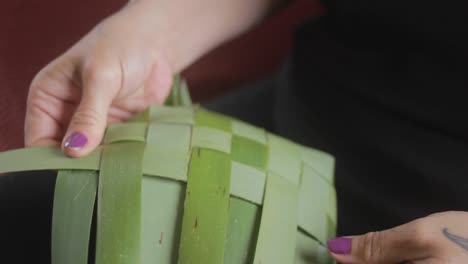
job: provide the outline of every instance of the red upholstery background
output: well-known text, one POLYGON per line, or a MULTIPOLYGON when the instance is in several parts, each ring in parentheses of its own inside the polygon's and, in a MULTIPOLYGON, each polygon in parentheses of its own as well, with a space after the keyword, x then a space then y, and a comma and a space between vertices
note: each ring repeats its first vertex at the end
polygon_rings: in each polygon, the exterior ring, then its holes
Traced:
MULTIPOLYGON (((126 0, 83 0, 79 1, 47 0, 40 1, 13 0, 1 2, 0 8, 0 151, 20 147, 23 143, 23 123, 28 86, 35 73, 51 60, 67 49, 104 17, 114 12, 126 3, 126 0)), ((316 1, 308 0, 299 0, 292 3, 286 10, 271 18, 258 28, 217 49, 201 59, 183 73, 188 80, 195 100, 208 99, 231 89, 248 80, 260 77, 276 68, 286 55, 291 45, 291 34, 294 26, 312 15, 323 12, 316 1)))

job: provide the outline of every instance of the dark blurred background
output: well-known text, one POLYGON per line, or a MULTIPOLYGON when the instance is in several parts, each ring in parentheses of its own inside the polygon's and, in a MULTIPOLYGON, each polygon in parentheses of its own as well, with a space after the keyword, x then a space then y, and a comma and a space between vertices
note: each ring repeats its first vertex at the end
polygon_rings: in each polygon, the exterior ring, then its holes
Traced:
MULTIPOLYGON (((36 73, 49 62, 77 41, 102 19, 121 8, 128 1, 122 0, 85 0, 77 1, 55 0, 11 0, 0 3, 0 151, 23 147, 23 126, 27 93, 29 84, 36 73)), ((292 34, 296 25, 323 12, 316 0, 299 0, 291 2, 287 8, 265 21, 262 25, 230 42, 223 45, 205 56, 188 68, 183 74, 188 81, 195 101, 205 101, 238 88, 250 80, 259 79, 275 70, 286 58, 292 44, 292 34)))

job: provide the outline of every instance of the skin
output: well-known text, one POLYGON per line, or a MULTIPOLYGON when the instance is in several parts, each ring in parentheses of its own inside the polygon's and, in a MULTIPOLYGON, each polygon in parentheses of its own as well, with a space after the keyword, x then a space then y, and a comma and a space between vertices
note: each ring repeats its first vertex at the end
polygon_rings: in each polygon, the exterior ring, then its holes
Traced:
POLYGON ((257 24, 281 3, 274 0, 204 0, 196 1, 174 0, 136 0, 130 2, 118 12, 103 21, 66 52, 39 72, 31 84, 28 97, 25 126, 25 146, 64 145, 64 139, 76 131, 84 134, 88 140, 83 148, 64 148, 65 154, 75 158, 88 154, 98 146, 102 139, 107 124, 124 121, 146 108, 151 104, 163 102, 169 91, 174 73, 179 72, 208 51, 243 32, 257 24))
POLYGON ((395 264, 399 263, 418 264, 447 264, 468 263, 468 212, 459 212, 454 211, 434 214, 388 230, 377 232, 373 232, 363 235, 349 237, 352 239, 351 254, 331 254, 339 263, 350 264, 395 264))
MULTIPOLYGON (((196 1, 176 0, 135 0, 130 2, 118 12, 104 20, 66 52, 42 69, 33 80, 28 95, 25 125, 25 144, 29 147, 35 146, 64 145, 64 139, 76 131, 86 135, 87 142, 82 148, 64 148, 65 155, 79 157, 90 153, 101 141, 107 124, 125 121, 152 104, 163 102, 169 91, 174 73, 179 72, 211 49, 253 27, 285 1, 279 0, 200 0, 196 1)), ((468 233, 468 212, 447 212, 420 219, 394 229, 352 237, 352 252, 348 255, 331 254, 335 259, 343 263, 400 263, 404 261, 415 264, 458 263, 468 263, 468 252, 464 247, 468 233)))

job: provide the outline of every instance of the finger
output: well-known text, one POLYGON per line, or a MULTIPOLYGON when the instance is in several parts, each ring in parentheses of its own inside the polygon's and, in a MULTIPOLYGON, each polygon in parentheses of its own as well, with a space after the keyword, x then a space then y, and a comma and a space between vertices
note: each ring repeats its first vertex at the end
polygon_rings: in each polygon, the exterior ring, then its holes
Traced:
POLYGON ((384 264, 387 263, 392 264, 407 261, 419 259, 427 257, 431 249, 430 241, 427 237, 426 233, 418 221, 416 221, 391 229, 378 232, 373 232, 358 236, 334 238, 328 241, 328 246, 332 256, 336 260, 341 263, 352 264, 380 263, 384 264))
POLYGON ((57 121, 48 114, 45 109, 33 106, 29 107, 28 105, 25 122, 25 146, 28 147, 51 146, 60 146, 60 141, 63 136, 64 130, 57 121))
POLYGON ((155 103, 162 104, 169 95, 173 80, 173 74, 171 69, 168 63, 166 61, 168 60, 160 60, 154 64, 152 68, 145 86, 145 94, 148 104, 153 104, 155 103))
POLYGON ((74 93, 76 88, 67 77, 60 74, 49 73, 45 74, 38 74, 30 86, 27 103, 25 123, 25 144, 27 147, 40 146, 48 146, 52 145, 59 146, 62 138, 65 132, 66 127, 76 107, 76 103, 71 100, 76 97, 74 93))
POLYGON ((83 85, 81 101, 72 118, 62 143, 63 148, 65 153, 72 157, 78 157, 86 155, 95 149, 101 143, 107 123, 107 118, 110 106, 120 88, 120 73, 118 68, 114 70, 110 67, 104 67, 105 64, 94 67, 85 67, 83 70, 83 85))

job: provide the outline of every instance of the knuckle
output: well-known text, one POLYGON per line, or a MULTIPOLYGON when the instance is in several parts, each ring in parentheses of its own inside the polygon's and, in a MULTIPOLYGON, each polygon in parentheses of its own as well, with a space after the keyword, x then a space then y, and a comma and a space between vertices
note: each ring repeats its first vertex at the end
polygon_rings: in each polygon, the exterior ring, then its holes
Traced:
POLYGON ((120 68, 117 63, 115 67, 113 63, 102 62, 96 59, 92 59, 85 62, 83 66, 83 78, 87 81, 93 83, 107 83, 111 82, 120 81, 120 68))
POLYGON ((416 246, 422 248, 427 248, 432 246, 434 240, 431 236, 432 232, 431 231, 431 226, 425 221, 424 220, 426 219, 419 219, 421 220, 414 221, 412 225, 412 243, 416 246))
POLYGON ((359 251, 361 252, 362 256, 361 256, 363 260, 369 263, 374 263, 381 258, 381 257, 383 253, 382 243, 383 237, 383 232, 369 232, 363 236, 362 243, 363 244, 359 245, 361 248, 359 251))
POLYGON ((40 72, 35 75, 30 84, 29 90, 30 92, 36 90, 40 89, 40 88, 42 85, 42 78, 43 80, 42 73, 40 72))
POLYGON ((44 94, 43 93, 47 86, 47 81, 46 83, 43 71, 41 71, 34 77, 29 86, 28 96, 27 98, 28 102, 33 98, 39 97, 44 94))
POLYGON ((77 111, 73 117, 71 124, 71 126, 89 129, 92 128, 101 127, 106 121, 104 117, 97 111, 92 107, 84 105, 82 105, 78 111, 77 111))

